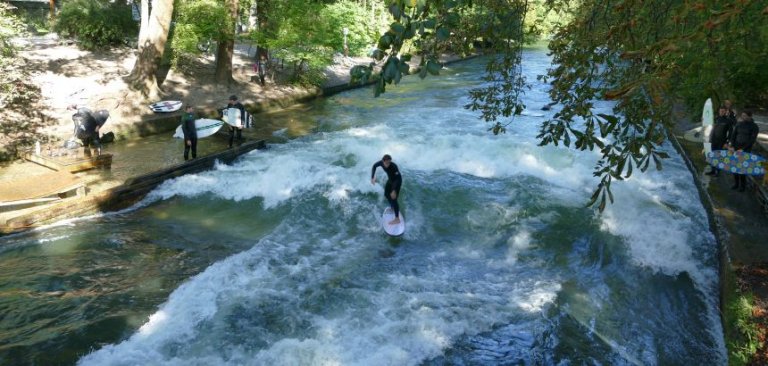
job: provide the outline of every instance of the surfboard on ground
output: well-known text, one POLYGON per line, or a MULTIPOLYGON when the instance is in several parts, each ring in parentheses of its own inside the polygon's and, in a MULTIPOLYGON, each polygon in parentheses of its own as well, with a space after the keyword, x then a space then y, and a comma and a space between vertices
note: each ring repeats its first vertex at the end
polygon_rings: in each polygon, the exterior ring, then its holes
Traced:
MULTIPOLYGON (((199 119, 195 121, 195 125, 198 139, 207 137, 212 135, 216 133, 225 123, 219 120, 209 119, 199 119)), ((175 138, 183 138, 183 133, 181 124, 179 125, 176 130, 173 136, 175 138)))
POLYGON ((711 98, 708 98, 705 103, 703 108, 702 115, 702 139, 704 146, 704 151, 706 155, 712 151, 712 147, 710 142, 710 137, 714 122, 714 112, 711 98))
POLYGON ((403 234, 405 230, 405 219, 401 210, 400 215, 400 224, 391 225, 388 223, 395 218, 394 212, 391 207, 387 207, 384 211, 381 218, 381 222, 384 229, 387 234, 393 236, 399 236, 403 234))
POLYGON ((178 111, 182 107, 183 103, 180 101, 162 101, 151 104, 150 107, 155 113, 166 113, 178 111))
POLYGON ((715 150, 710 152, 706 156, 707 162, 712 166, 725 171, 736 174, 755 175, 763 175, 766 171, 765 167, 766 163, 766 159, 756 154, 745 152, 726 150, 715 150))

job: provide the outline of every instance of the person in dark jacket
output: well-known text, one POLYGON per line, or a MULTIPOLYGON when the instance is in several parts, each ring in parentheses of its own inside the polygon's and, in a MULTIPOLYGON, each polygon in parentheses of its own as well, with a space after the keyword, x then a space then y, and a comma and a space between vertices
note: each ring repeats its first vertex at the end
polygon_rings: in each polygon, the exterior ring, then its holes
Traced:
POLYGON ((378 167, 382 167, 388 176, 388 180, 385 185, 385 197, 388 201, 396 217, 388 223, 391 225, 396 225, 400 223, 398 199, 400 190, 402 183, 402 177, 396 164, 392 162, 391 155, 385 154, 382 159, 374 164, 371 171, 371 183, 375 185, 375 172, 378 167))
POLYGON ((238 102, 238 97, 235 95, 231 95, 228 100, 228 105, 222 109, 221 113, 221 117, 224 118, 224 114, 227 109, 232 108, 236 108, 240 110, 241 120, 241 127, 236 127, 229 125, 230 129, 229 148, 233 146, 235 135, 237 135, 237 140, 240 141, 242 140, 242 127, 246 126, 246 113, 245 108, 242 103, 238 102))
MULTIPOLYGON (((728 110, 725 105, 718 108, 718 115, 714 122, 714 125, 711 132, 709 141, 711 144, 712 150, 720 150, 728 148, 726 146, 730 132, 733 126, 733 123, 731 119, 728 115, 728 110)), ((712 170, 705 174, 710 175, 718 176, 720 170, 716 167, 712 167, 712 170)))
POLYGON ((732 106, 732 104, 731 100, 728 99, 724 100, 723 105, 726 109, 727 112, 726 115, 731 121, 734 125, 737 121, 736 113, 732 106))
POLYGON ((186 107, 186 111, 183 115, 181 124, 182 128, 184 143, 184 161, 188 160, 190 149, 191 151, 192 160, 196 158, 197 142, 197 133, 195 124, 196 116, 194 112, 194 107, 190 105, 186 107))
MULTIPOLYGON (((746 110, 741 113, 741 120, 735 124, 731 130, 729 137, 729 149, 731 150, 747 152, 751 152, 753 146, 757 139, 759 128, 752 118, 752 111, 746 110)), ((746 176, 742 174, 734 174, 734 184, 732 188, 743 192, 746 188, 746 176)))
POLYGON ((78 107, 75 103, 67 107, 68 110, 76 110, 72 117, 75 127, 74 135, 79 139, 84 147, 85 156, 91 156, 90 147, 95 147, 99 155, 101 151, 100 130, 106 122, 109 117, 109 112, 105 110, 99 110, 93 113, 88 107, 78 107))

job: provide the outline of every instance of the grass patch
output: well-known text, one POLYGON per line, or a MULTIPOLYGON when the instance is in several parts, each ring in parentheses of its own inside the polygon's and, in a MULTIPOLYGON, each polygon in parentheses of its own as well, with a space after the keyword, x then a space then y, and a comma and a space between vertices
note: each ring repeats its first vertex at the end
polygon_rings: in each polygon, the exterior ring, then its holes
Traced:
POLYGON ((731 267, 725 277, 723 320, 724 324, 724 334, 729 357, 729 365, 738 366, 749 365, 758 351, 762 346, 762 337, 758 322, 754 314, 754 296, 750 291, 744 290, 738 286, 736 276, 731 267))

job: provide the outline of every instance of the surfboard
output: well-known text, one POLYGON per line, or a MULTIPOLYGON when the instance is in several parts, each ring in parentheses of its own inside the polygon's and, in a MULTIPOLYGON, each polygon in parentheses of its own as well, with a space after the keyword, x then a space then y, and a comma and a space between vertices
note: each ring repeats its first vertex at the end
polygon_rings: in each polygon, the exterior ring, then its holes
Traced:
POLYGON ((710 141, 710 137, 714 122, 714 113, 711 98, 708 98, 705 103, 703 108, 702 115, 702 139, 704 146, 704 150, 705 154, 711 153, 712 149, 710 141))
POLYGON ((688 141, 690 141, 696 143, 700 143, 704 142, 702 132, 703 128, 704 127, 700 126, 689 130, 684 133, 683 138, 688 141))
POLYGON ((244 119, 241 115, 241 111, 237 108, 226 108, 222 110, 222 120, 228 124, 235 127, 244 128, 249 128, 253 127, 253 117, 248 111, 244 111, 244 119))
POLYGON ((765 164, 766 159, 758 155, 747 152, 743 152, 727 150, 715 150, 709 152, 706 156, 707 161, 711 166, 716 167, 722 170, 736 174, 755 175, 762 175, 766 173, 765 164))
POLYGON ((544 117, 545 115, 546 114, 542 113, 531 112, 527 110, 525 110, 521 112, 522 117, 523 116, 536 117, 544 117))
MULTIPOLYGON (((195 119, 195 125, 198 139, 203 138, 210 136, 214 134, 222 127, 224 123, 220 120, 208 119, 195 119)), ((181 123, 177 128, 173 137, 176 138, 183 138, 183 133, 181 123)))
POLYGON ((390 225, 389 222, 395 218, 394 212, 391 207, 387 207, 384 211, 381 218, 381 222, 384 229, 386 233, 392 236, 399 236, 403 234, 405 229, 405 219, 401 210, 400 215, 400 223, 395 225, 390 225))
POLYGON ((236 108, 228 108, 223 110, 223 120, 228 124, 234 127, 243 128, 242 124, 241 113, 240 109, 236 108))
POLYGON ((164 113, 173 112, 179 110, 182 106, 184 104, 180 101, 162 101, 151 104, 150 107, 155 113, 164 113))

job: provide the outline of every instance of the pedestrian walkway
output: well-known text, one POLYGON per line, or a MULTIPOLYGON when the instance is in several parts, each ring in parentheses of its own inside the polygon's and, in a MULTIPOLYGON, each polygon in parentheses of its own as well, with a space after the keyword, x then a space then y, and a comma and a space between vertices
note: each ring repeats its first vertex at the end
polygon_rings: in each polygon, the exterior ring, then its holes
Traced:
POLYGON ((29 161, 18 161, 5 167, 0 167, 0 200, 10 206, 17 197, 26 196, 31 192, 41 192, 44 188, 77 182, 84 190, 80 194, 61 198, 42 205, 28 205, 12 210, 0 210, 0 234, 5 234, 70 218, 101 211, 108 206, 112 209, 119 209, 130 205, 131 192, 144 193, 165 179, 183 174, 211 168, 217 159, 224 162, 230 162, 240 155, 257 148, 265 148, 265 131, 246 130, 243 134, 246 142, 232 149, 228 148, 228 133, 220 132, 212 137, 201 139, 198 148, 198 159, 184 163, 182 140, 170 138, 170 133, 151 136, 137 140, 126 140, 104 145, 102 153, 113 154, 113 162, 110 169, 92 169, 72 174, 62 173, 71 177, 61 177, 59 172, 29 161))

